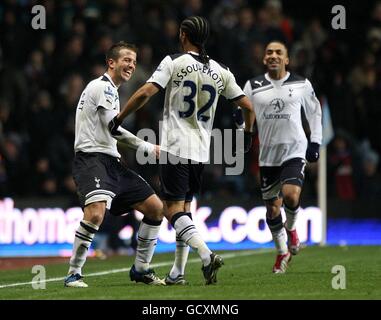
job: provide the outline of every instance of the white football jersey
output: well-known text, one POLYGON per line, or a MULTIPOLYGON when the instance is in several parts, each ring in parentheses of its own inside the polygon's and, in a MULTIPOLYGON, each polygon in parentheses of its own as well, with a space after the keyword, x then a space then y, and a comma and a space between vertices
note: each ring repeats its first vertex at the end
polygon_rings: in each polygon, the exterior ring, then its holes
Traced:
POLYGON ((238 86, 232 73, 225 67, 210 58, 208 65, 201 64, 198 53, 190 52, 165 57, 151 77, 147 82, 153 83, 166 90, 160 146, 162 150, 174 155, 199 162, 207 162, 209 158, 209 152, 212 128, 218 100, 220 94, 231 101, 244 96, 242 89, 238 86))
POLYGON ((90 82, 86 87, 82 93, 77 106, 76 115, 74 151, 91 152, 98 152, 108 154, 112 156, 120 158, 120 154, 117 149, 117 140, 112 137, 107 126, 100 121, 99 108, 120 111, 119 95, 116 86, 109 75, 106 72, 104 75, 90 82))
POLYGON ((309 124, 311 132, 310 140, 319 144, 322 142, 322 133, 321 110, 320 102, 316 97, 312 86, 309 80, 288 72, 284 79, 276 80, 271 79, 267 73, 247 81, 244 87, 244 91, 251 101, 254 107, 256 115, 256 121, 258 129, 260 150, 259 161, 259 166, 279 166, 284 162, 293 158, 305 158, 308 141, 302 123, 302 113, 304 112, 306 118, 309 124))

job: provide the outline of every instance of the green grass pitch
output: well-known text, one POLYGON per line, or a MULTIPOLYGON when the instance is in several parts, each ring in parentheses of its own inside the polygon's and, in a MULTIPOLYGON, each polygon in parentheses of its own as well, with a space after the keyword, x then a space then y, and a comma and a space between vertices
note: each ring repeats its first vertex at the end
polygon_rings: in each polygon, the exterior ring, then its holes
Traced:
MULTIPOLYGON (((68 264, 46 265, 46 289, 35 290, 30 283, 35 275, 31 273, 31 268, 6 271, 0 271, 0 300, 9 299, 82 299, 175 300, 206 300, 210 299, 227 300, 282 299, 381 299, 381 246, 325 247, 311 247, 303 248, 299 255, 294 257, 286 274, 272 274, 271 270, 275 257, 275 251, 271 249, 261 250, 220 252, 225 259, 225 264, 218 273, 218 281, 216 285, 205 286, 201 271, 201 264, 196 254, 191 252, 186 271, 186 277, 190 284, 186 286, 176 286, 156 287, 130 281, 128 271, 133 262, 133 257, 120 256, 103 260, 89 259, 84 269, 84 277, 90 288, 64 288, 62 278, 67 272, 68 264), (332 273, 332 268, 336 265, 344 265, 346 276, 346 289, 332 289, 332 279, 337 275, 332 273)), ((164 277, 173 262, 173 253, 155 255, 153 262, 157 275, 164 277)))

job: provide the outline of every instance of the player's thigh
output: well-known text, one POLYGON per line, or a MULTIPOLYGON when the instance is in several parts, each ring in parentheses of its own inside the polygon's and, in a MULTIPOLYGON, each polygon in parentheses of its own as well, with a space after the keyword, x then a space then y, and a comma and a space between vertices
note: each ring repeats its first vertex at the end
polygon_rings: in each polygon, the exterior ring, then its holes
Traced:
POLYGON ((110 212, 112 215, 119 216, 136 209, 140 211, 137 207, 143 208, 149 214, 156 215, 158 211, 162 211, 162 204, 159 198, 155 196, 155 192, 145 179, 132 170, 125 168, 121 166, 120 171, 121 172, 119 181, 120 187, 118 194, 114 198, 111 205, 110 212), (149 205, 143 206, 144 202, 149 205), (149 200, 149 202, 145 202, 149 200))
POLYGON ((202 176, 204 168, 204 164, 202 163, 192 163, 190 164, 189 165, 189 189, 185 197, 185 203, 188 203, 192 201, 195 194, 199 194, 201 190, 202 180, 202 176))
POLYGON ((288 161, 283 164, 282 167, 281 175, 280 179, 281 181, 283 198, 287 205, 294 207, 298 205, 302 188, 304 181, 304 172, 306 163, 304 159, 299 158, 295 158, 288 161))
POLYGON ((272 202, 280 198, 281 185, 280 178, 281 167, 260 167, 260 179, 262 198, 265 202, 272 202))
POLYGON ((141 202, 138 202, 132 205, 132 208, 137 210, 144 214, 144 216, 150 219, 150 220, 161 221, 163 218, 163 204, 156 194, 153 194, 141 202))
MULTIPOLYGON (((101 202, 105 202, 107 208, 110 208, 112 199, 118 191, 118 182, 112 173, 115 171, 115 167, 117 160, 114 158, 109 156, 96 153, 84 153, 80 152, 75 155, 73 162, 73 178, 76 185, 80 203, 83 208, 93 203, 101 202)), ((89 212, 93 212, 93 210, 89 210, 89 212)))
POLYGON ((184 202, 186 198, 186 194, 190 191, 190 185, 189 181, 190 177, 190 172, 191 166, 187 163, 183 163, 179 162, 175 164, 169 163, 162 163, 159 165, 160 185, 160 195, 163 200, 170 202, 177 202, 181 201, 184 202))

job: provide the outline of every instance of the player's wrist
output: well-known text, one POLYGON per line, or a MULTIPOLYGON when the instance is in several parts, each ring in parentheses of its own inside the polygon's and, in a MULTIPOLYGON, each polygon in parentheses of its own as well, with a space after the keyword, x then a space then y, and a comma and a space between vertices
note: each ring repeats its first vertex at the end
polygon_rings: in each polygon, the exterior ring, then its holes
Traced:
POLYGON ((155 152, 155 145, 154 145, 150 143, 149 142, 143 141, 141 145, 141 147, 143 151, 144 152, 150 154, 154 154, 155 152))
POLYGON ((118 134, 118 129, 122 122, 119 120, 117 115, 109 122, 108 126, 110 131, 113 136, 120 134, 119 132, 118 134))

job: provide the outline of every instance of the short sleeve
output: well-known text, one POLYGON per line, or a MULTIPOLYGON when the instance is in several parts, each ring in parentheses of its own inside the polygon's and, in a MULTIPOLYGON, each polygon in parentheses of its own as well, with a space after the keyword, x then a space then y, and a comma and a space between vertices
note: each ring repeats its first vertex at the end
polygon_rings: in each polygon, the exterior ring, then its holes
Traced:
POLYGON ((115 96, 116 94, 113 89, 111 85, 111 84, 106 83, 105 85, 100 85, 94 86, 90 92, 91 95, 92 93, 92 97, 94 104, 98 107, 102 107, 106 109, 110 110, 114 109, 113 101, 114 101, 116 97, 115 96))
POLYGON ((234 75, 229 71, 227 71, 226 82, 225 88, 221 93, 226 99, 231 100, 236 100, 240 98, 245 95, 241 88, 240 88, 236 82, 234 75))
POLYGON ((250 97, 252 92, 252 87, 250 81, 247 81, 245 84, 245 85, 243 89, 244 94, 248 97, 250 97))
POLYGON ((158 84, 161 88, 165 89, 169 81, 172 76, 173 70, 173 61, 170 56, 166 56, 161 62, 155 71, 152 75, 147 81, 147 82, 152 83, 158 84))

